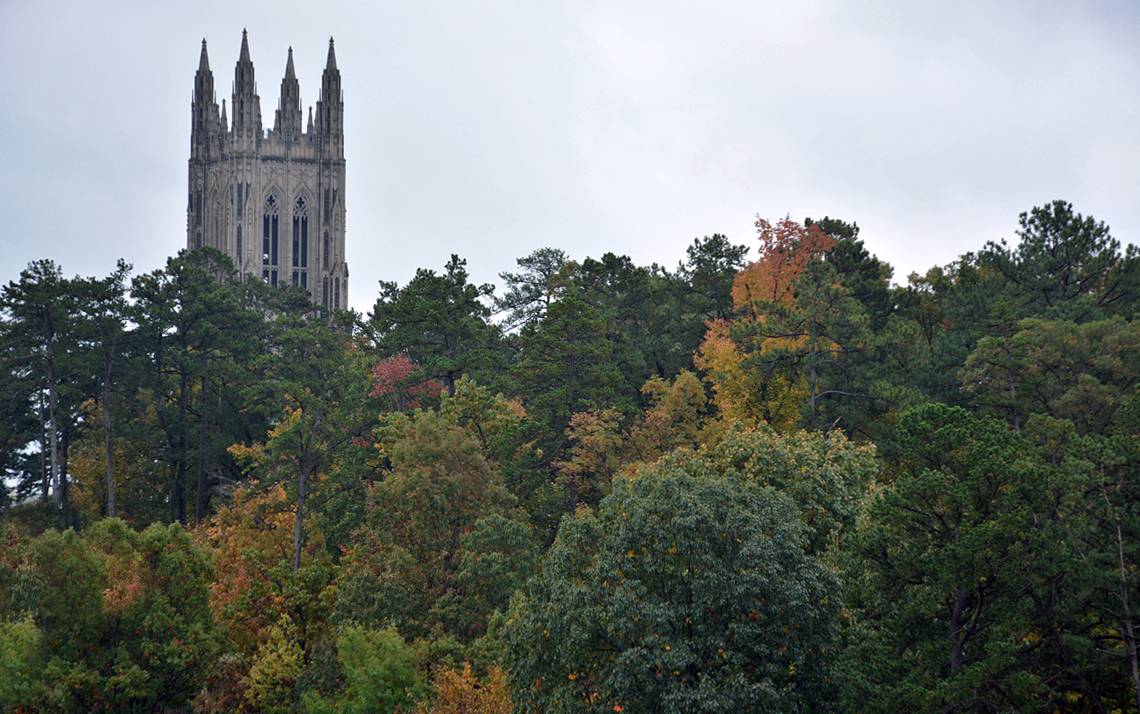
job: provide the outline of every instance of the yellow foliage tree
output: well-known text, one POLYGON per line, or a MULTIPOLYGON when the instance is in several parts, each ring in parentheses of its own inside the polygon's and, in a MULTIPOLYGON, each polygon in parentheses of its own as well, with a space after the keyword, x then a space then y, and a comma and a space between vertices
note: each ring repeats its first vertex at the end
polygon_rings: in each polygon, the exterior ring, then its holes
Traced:
POLYGON ((798 282, 812 262, 827 254, 837 242, 817 224, 806 226, 786 218, 774 223, 759 217, 756 222, 760 243, 760 257, 735 276, 732 293, 736 318, 730 323, 719 321, 711 323, 694 362, 713 386, 717 406, 726 420, 753 427, 762 420, 781 432, 795 428, 803 405, 809 394, 808 380, 794 369, 781 369, 775 356, 797 354, 805 349, 806 339, 798 330, 787 334, 775 327, 796 307, 798 282), (755 365, 759 361, 767 364, 763 369, 755 365))
POLYGON ((473 673, 470 663, 464 663, 462 669, 445 668, 438 672, 433 681, 435 695, 430 704, 421 704, 417 714, 509 714, 512 710, 506 674, 500 667, 490 667, 485 679, 481 680, 473 673))
POLYGON ((731 336, 729 323, 723 319, 709 322, 708 330, 694 358, 694 363, 704 373, 705 379, 713 386, 714 402, 724 420, 738 422, 747 426, 754 426, 767 418, 765 406, 760 400, 763 384, 762 376, 744 367, 745 354, 731 336))
POLYGON ((558 482, 566 489, 570 511, 580 503, 595 504, 609 492, 610 481, 620 468, 623 438, 620 414, 612 409, 574 413, 566 430, 566 436, 571 443, 568 459, 554 463, 558 482))
POLYGON ((680 447, 696 448, 702 440, 701 435, 709 412, 709 401, 703 385, 698 377, 688 370, 682 370, 671 383, 656 376, 646 382, 641 391, 650 403, 642 418, 631 430, 628 442, 631 450, 638 460, 644 462, 654 461, 664 453, 680 447))

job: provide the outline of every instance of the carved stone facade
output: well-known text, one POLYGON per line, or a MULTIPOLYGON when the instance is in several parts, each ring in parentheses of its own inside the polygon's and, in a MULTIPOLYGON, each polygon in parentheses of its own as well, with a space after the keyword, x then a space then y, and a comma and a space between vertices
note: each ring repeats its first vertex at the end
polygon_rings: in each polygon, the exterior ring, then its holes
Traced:
POLYGON ((311 106, 304 131, 299 88, 290 47, 273 128, 263 131, 260 106, 246 33, 244 29, 231 98, 232 126, 228 120, 225 100, 218 107, 204 39, 192 102, 191 154, 189 159, 187 248, 215 247, 232 258, 239 273, 259 275, 270 284, 292 283, 307 288, 315 301, 330 310, 347 307, 348 270, 345 258, 345 180, 343 96, 331 38, 315 117, 311 106))

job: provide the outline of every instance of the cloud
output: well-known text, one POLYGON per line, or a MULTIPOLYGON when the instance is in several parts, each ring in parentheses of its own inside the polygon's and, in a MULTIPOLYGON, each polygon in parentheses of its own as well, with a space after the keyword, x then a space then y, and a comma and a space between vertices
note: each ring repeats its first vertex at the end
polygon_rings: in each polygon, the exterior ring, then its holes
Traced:
POLYGON ((54 256, 68 272, 106 273, 120 256, 147 270, 184 245, 190 96, 200 37, 207 36, 219 98, 228 97, 242 26, 248 27, 264 117, 272 117, 287 47, 293 45, 304 104, 315 102, 328 34, 335 35, 346 100, 348 255, 352 277, 351 305, 367 310, 379 279, 406 281, 417 267, 441 267, 451 252, 465 256, 476 279, 489 280, 537 247, 557 245, 578 258, 612 251, 673 266, 694 236, 723 231, 739 242, 752 242, 754 216, 839 216, 859 222, 868 245, 904 276, 1013 232, 1018 212, 1060 196, 1110 224, 1121 241, 1134 241, 1140 228, 1140 156, 1140 11, 1134 3, 701 3, 434 3, 281 7, 213 2, 184 7, 125 2, 112 8, 70 3, 7 3, 0 10, 0 64, 9 69, 0 121, 0 203, 8 230, 0 276, 8 280, 35 257, 54 256))

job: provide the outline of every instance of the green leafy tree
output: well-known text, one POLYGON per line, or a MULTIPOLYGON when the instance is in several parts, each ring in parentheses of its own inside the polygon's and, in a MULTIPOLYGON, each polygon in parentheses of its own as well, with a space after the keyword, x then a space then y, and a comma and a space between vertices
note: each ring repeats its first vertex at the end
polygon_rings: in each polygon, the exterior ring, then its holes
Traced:
POLYGON ((368 370, 346 331, 313 316, 284 314, 278 318, 271 334, 271 349, 260 360, 262 369, 274 378, 253 386, 281 405, 281 416, 264 444, 245 453, 260 476, 290 484, 295 507, 292 569, 300 570, 305 536, 305 521, 310 493, 317 485, 318 476, 327 473, 343 452, 361 448, 355 441, 365 439, 371 421, 365 411, 369 389, 368 370))
POLYGON ((685 294, 682 279, 656 265, 636 266, 629 257, 606 253, 600 259, 586 258, 574 274, 574 282, 582 299, 593 307, 602 320, 604 333, 611 344, 613 363, 621 377, 618 387, 620 398, 631 405, 638 404, 640 386, 652 376, 670 378, 690 364, 692 352, 700 341, 700 329, 704 320, 683 305, 685 294))
POLYGON ((92 392, 97 394, 102 429, 103 455, 105 466, 105 516, 116 517, 116 487, 114 466, 115 434, 112 404, 120 372, 128 358, 126 346, 127 324, 126 282, 131 267, 121 260, 112 274, 104 279, 87 279, 78 286, 81 293, 77 306, 81 321, 78 331, 87 344, 87 367, 95 382, 92 392))
POLYGON ((990 265, 1015 287, 1019 302, 1020 316, 1039 316, 1082 321, 1105 310, 1134 310, 1140 273, 1140 256, 1135 245, 1130 245, 1122 254, 1120 242, 1112 237, 1106 224, 1074 211, 1072 204, 1059 199, 1020 215, 1017 247, 1009 247, 1005 241, 987 243, 979 257, 984 265, 990 265))
MULTIPOLYGON (((133 337, 150 370, 142 383, 152 400, 155 417, 165 442, 170 520, 187 521, 186 488, 191 462, 197 455, 197 472, 194 507, 196 520, 203 519, 208 504, 207 469, 208 395, 220 365, 235 365, 250 361, 260 346, 251 341, 261 320, 256 312, 242 303, 230 259, 214 249, 198 249, 170 258, 163 269, 134 277, 131 288, 132 308, 130 317, 138 325, 133 337)), ((228 444, 217 445, 218 452, 228 444)))
POLYGON ((337 655, 344 673, 344 690, 334 697, 305 696, 303 709, 314 714, 335 713, 355 714, 390 713, 400 711, 410 711, 415 702, 426 697, 429 691, 418 669, 416 654, 395 629, 375 630, 351 626, 342 628, 337 639, 337 655))
MULTIPOLYGON (((456 611, 454 629, 469 638, 485 634, 488 621, 494 612, 506 610, 511 596, 537 571, 540 552, 532 536, 532 529, 526 524, 498 515, 492 515, 478 519, 469 532, 461 536, 461 553, 453 582, 455 589, 447 596, 456 611)), ((449 604, 445 602, 440 607, 446 611, 449 604)))
POLYGON ((710 401, 699 378, 689 370, 682 370, 671 383, 659 378, 651 378, 642 388, 642 394, 649 401, 641 419, 631 428, 627 444, 638 461, 649 462, 676 448, 695 449, 699 447, 711 416, 710 401))
POLYGON ((1068 321, 1029 318, 1019 322, 1017 331, 1011 335, 994 335, 981 338, 960 372, 963 389, 974 396, 979 406, 1003 416, 1016 428, 1023 426, 1030 414, 1036 413, 1072 421, 1082 433, 1102 433, 1106 431, 1120 403, 1140 378, 1140 328, 1134 322, 1116 318, 1079 324, 1068 321))
POLYGON ((485 383, 491 382, 505 362, 499 329, 489 322, 490 309, 486 303, 494 290, 490 284, 476 285, 469 282, 465 261, 453 254, 442 274, 421 268, 409 283, 401 288, 395 282, 381 282, 379 296, 370 315, 369 323, 376 345, 384 356, 404 355, 419 365, 423 378, 438 379, 452 392, 460 376, 467 375, 485 383))
POLYGON ((856 605, 844 660, 847 704, 869 711, 894 711, 903 700, 916 711, 1024 709, 1053 709, 1073 702, 1098 702, 1097 686, 1077 675, 1070 662, 1092 651, 1096 639, 1078 605, 1084 573, 1077 541, 1086 526, 1083 482, 1072 469, 1050 467, 1029 442, 997 420, 942 405, 925 405, 902 413, 893 445, 894 478, 873 500, 853 545, 850 575, 856 605))
POLYGON ((220 644, 209 607, 208 585, 211 572, 208 558, 181 527, 156 525, 137 533, 117 519, 104 519, 83 534, 49 530, 28 545, 24 570, 27 579, 22 588, 22 609, 29 612, 39 633, 34 637, 21 630, 22 659, 44 663, 24 691, 32 700, 19 703, 34 710, 95 711, 144 711, 183 706, 200 690, 220 644))
POLYGON ((42 654, 41 634, 30 618, 8 622, 0 621, 0 706, 7 708, 26 706, 43 698, 42 686, 38 676, 42 667, 42 654))
POLYGON ((677 275, 685 283, 689 297, 689 306, 701 319, 698 327, 700 331, 690 343, 693 351, 703 335, 703 321, 730 318, 733 313, 732 286, 734 277, 745 265, 748 247, 731 243, 727 237, 721 234, 695 239, 686 250, 686 260, 678 266, 677 275))
POLYGON ((498 312, 505 315, 504 330, 508 332, 519 329, 543 317, 549 306, 563 294, 571 283, 571 276, 576 266, 563 251, 552 248, 542 248, 516 261, 519 273, 504 272, 499 275, 504 282, 506 290, 503 296, 495 299, 495 305, 498 312))
POLYGON ((514 384, 524 398, 528 413, 546 427, 548 437, 558 446, 562 432, 575 412, 618 405, 629 406, 619 395, 621 376, 613 361, 613 347, 605 332, 605 321, 595 308, 578 295, 570 294, 550 306, 543 320, 524 329, 519 338, 520 351, 513 369, 514 384))
POLYGON ((16 282, 9 282, 0 292, 1 335, 8 361, 4 367, 17 391, 17 399, 38 412, 39 435, 24 434, 26 444, 38 440, 40 453, 46 455, 46 477, 42 479, 41 495, 46 500, 50 491, 58 517, 69 526, 74 520, 69 494, 70 481, 67 470, 67 447, 77 427, 76 422, 82 395, 79 389, 79 346, 76 333, 76 281, 63 277, 61 269, 49 259, 30 263, 16 282))
POLYGON ((818 556, 842 545, 844 539, 854 528, 861 511, 865 494, 875 483, 879 467, 873 447, 851 442, 839 432, 822 433, 803 430, 782 435, 764 424, 748 430, 735 424, 722 434, 710 439, 694 453, 682 451, 667 455, 657 464, 649 467, 650 471, 662 468, 679 469, 695 476, 731 478, 760 487, 771 488, 790 497, 797 505, 805 529, 808 551, 818 556))
POLYGON ((457 623, 446 595, 453 586, 463 558, 462 539, 480 519, 498 515, 521 519, 514 496, 506 489, 496 464, 488 459, 477 437, 446 415, 433 411, 417 411, 410 414, 388 414, 379 433, 379 449, 391 468, 370 489, 364 524, 357 533, 338 594, 337 611, 340 621, 355 621, 372 626, 395 624, 410 635, 423 635, 435 626, 452 625, 452 634, 468 637, 479 625, 466 622, 457 623))
POLYGON ((248 703, 257 711, 269 714, 286 714, 297 710, 299 696, 297 684, 303 670, 304 656, 296 629, 287 615, 270 628, 267 639, 260 645, 245 680, 246 685, 245 696, 248 703))
POLYGON ((791 501, 772 490, 728 478, 698 478, 665 468, 643 472, 633 481, 619 479, 596 513, 585 510, 565 519, 540 573, 513 602, 504 633, 514 703, 525 711, 740 711, 821 709, 828 702, 828 655, 837 600, 835 579, 804 552, 803 532, 791 501))

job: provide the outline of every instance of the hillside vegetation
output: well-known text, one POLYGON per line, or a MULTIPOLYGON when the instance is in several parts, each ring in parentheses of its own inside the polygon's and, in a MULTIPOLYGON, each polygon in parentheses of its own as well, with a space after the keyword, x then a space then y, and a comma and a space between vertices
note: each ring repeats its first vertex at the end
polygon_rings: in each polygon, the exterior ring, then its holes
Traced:
POLYGON ((905 279, 868 251, 855 224, 836 219, 758 221, 754 252, 719 235, 696 239, 676 267, 642 266, 612 253, 578 262, 549 247, 520 259, 498 289, 472 283, 459 256, 400 285, 382 282, 370 313, 322 313, 303 290, 238 279, 227 257, 208 249, 180 254, 152 273, 69 278, 52 260, 35 262, 0 292, 0 708, 14 712, 880 712, 1137 711, 1140 707, 1140 325, 1140 255, 1059 200, 1022 214, 1017 235, 905 279))

